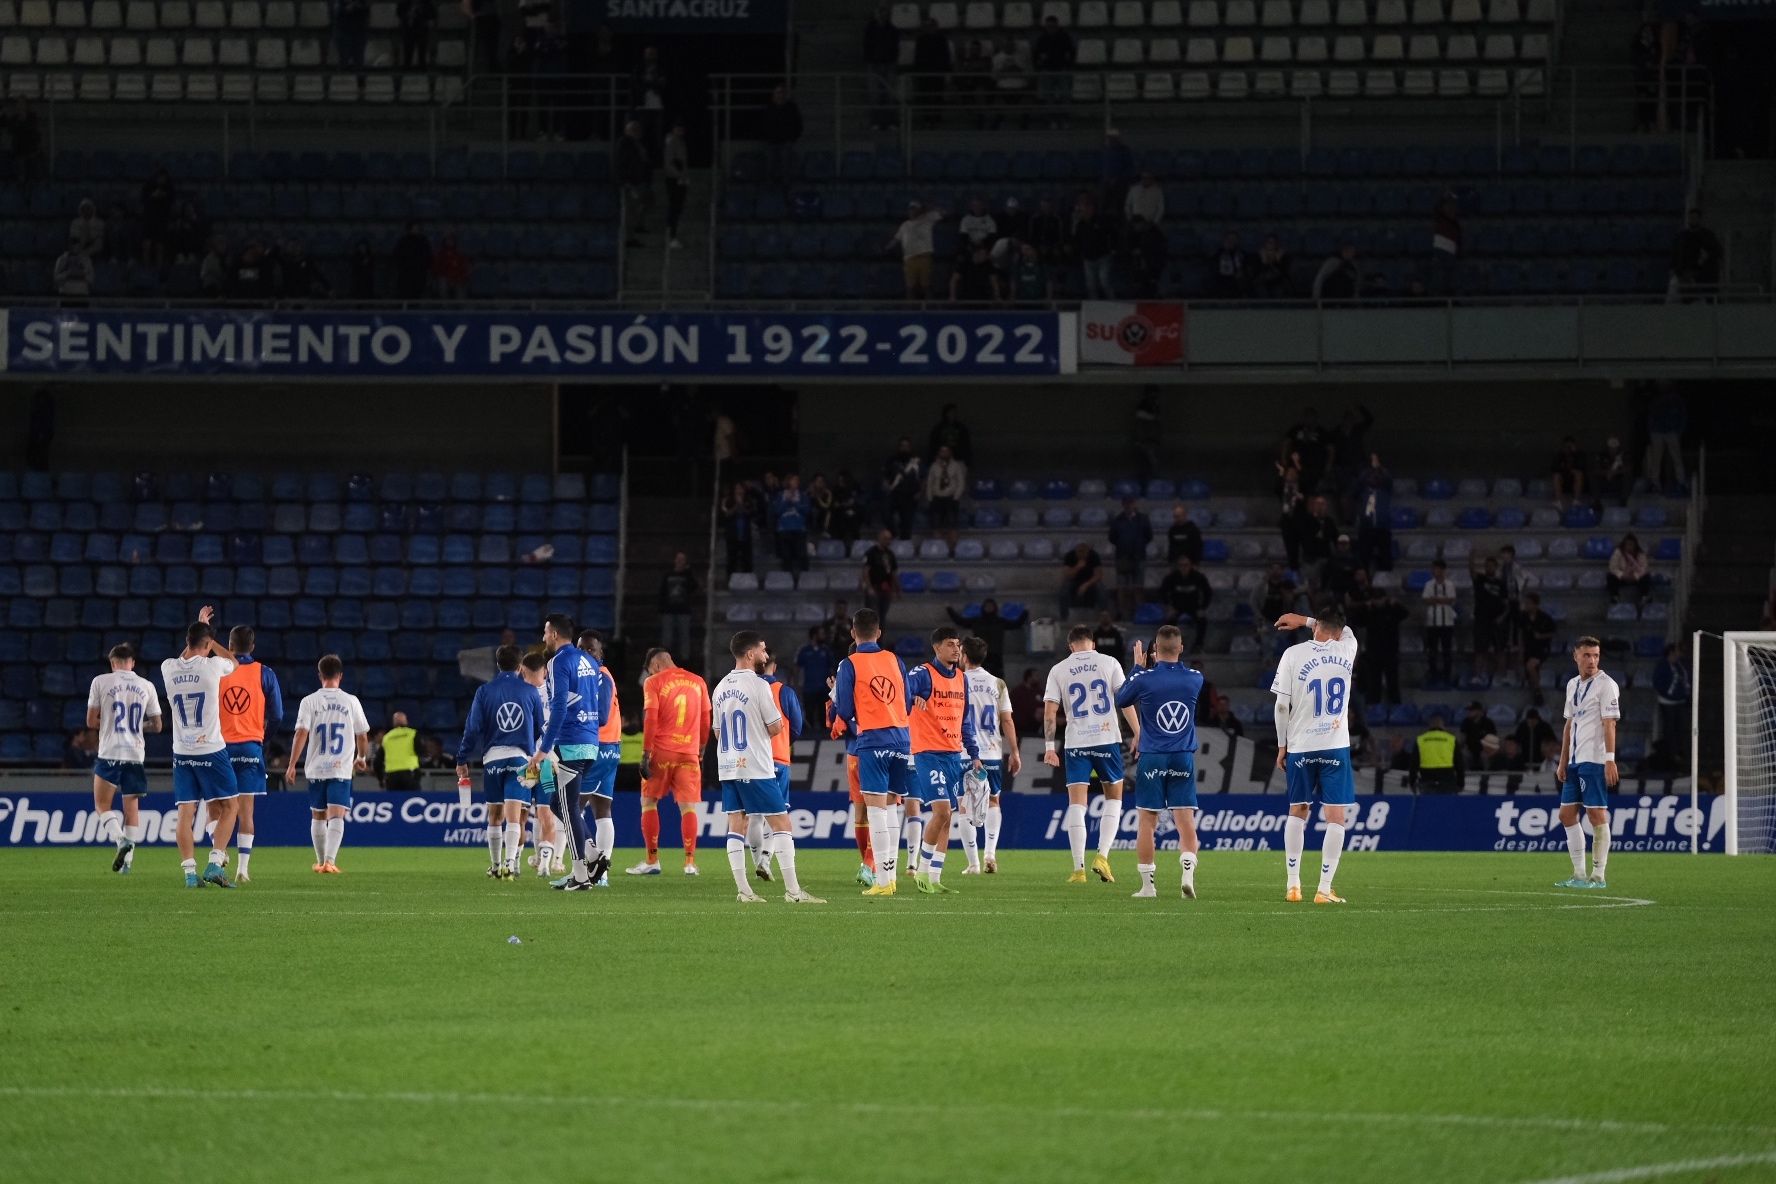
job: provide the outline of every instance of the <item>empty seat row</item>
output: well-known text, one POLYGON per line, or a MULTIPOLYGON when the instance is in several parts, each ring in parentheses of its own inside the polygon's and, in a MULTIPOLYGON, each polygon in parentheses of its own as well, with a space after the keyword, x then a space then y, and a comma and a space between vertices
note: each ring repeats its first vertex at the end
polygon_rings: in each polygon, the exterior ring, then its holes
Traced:
MULTIPOLYGON (((263 37, 149 36, 122 35, 109 37, 89 35, 67 38, 53 33, 32 38, 15 34, 0 40, 0 66, 104 66, 159 69, 178 67, 220 67, 277 70, 292 68, 321 69, 329 62, 325 36, 286 39, 280 36, 263 37)), ((463 65, 463 45, 458 42, 440 48, 436 63, 445 69, 463 65)), ((366 54, 369 61, 390 57, 389 45, 374 45, 366 54)))
POLYGON ((1259 62, 1346 63, 1516 61, 1544 61, 1550 56, 1550 41, 1546 34, 1525 34, 1520 41, 1510 33, 1487 34, 1482 40, 1465 33, 1452 34, 1445 41, 1433 34, 1414 34, 1407 37, 1389 32, 1372 36, 1340 35, 1335 37, 1271 35, 1260 38, 1238 35, 1223 38, 1119 38, 1112 41, 1089 39, 1079 41, 1076 63, 1081 69, 1105 65, 1164 64, 1212 65, 1218 62, 1237 65, 1259 62))
POLYGON ((1418 70, 1339 70, 1247 71, 1236 69, 1209 72, 1115 73, 1075 77, 1071 94, 1075 101, 1113 101, 1194 99, 1299 98, 1319 97, 1503 97, 1514 93, 1529 96, 1545 93, 1546 79, 1541 67, 1523 67, 1513 74, 1506 68, 1418 70))
MULTIPOLYGON (((304 29, 327 30, 332 24, 329 0, 127 0, 39 0, 0 0, 0 28, 175 30, 193 29, 276 30, 304 29)), ((371 29, 393 31, 399 27, 398 5, 390 0, 380 0, 370 6, 369 23, 371 29)), ((438 4, 440 25, 461 27, 464 23, 455 4, 438 4)))
POLYGON ((1012 1, 999 6, 985 0, 957 3, 939 0, 924 7, 911 3, 896 4, 891 11, 891 23, 903 30, 917 30, 927 18, 942 30, 1033 29, 1053 18, 1062 26, 1081 28, 1264 27, 1469 24, 1485 21, 1495 24, 1553 24, 1557 18, 1556 0, 1376 0, 1213 0, 1082 0, 1075 5, 1067 0, 1044 0, 1038 3, 1012 1))
POLYGON ((281 502, 420 503, 452 501, 474 503, 614 502, 620 499, 620 480, 614 475, 559 474, 461 471, 455 472, 390 473, 379 477, 359 473, 343 477, 333 473, 278 473, 268 477, 255 473, 174 471, 166 474, 70 471, 57 473, 0 471, 0 509, 17 499, 32 503, 58 501, 69 506, 127 500, 138 503, 207 501, 208 511, 223 503, 281 502))
POLYGON ((460 77, 413 74, 392 75, 314 74, 175 72, 132 73, 54 72, 41 75, 16 71, 7 74, 6 93, 9 98, 91 102, 174 101, 212 102, 383 103, 455 103, 463 97, 463 82, 460 77))

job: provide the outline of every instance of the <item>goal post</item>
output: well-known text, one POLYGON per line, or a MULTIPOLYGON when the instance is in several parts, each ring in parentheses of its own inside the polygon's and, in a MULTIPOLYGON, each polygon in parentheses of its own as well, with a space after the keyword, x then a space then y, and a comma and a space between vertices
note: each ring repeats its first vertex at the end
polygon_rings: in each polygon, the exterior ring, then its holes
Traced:
POLYGON ((1724 797, 1726 821, 1724 850, 1727 854, 1770 853, 1776 848, 1776 632, 1729 631, 1722 635, 1724 797))

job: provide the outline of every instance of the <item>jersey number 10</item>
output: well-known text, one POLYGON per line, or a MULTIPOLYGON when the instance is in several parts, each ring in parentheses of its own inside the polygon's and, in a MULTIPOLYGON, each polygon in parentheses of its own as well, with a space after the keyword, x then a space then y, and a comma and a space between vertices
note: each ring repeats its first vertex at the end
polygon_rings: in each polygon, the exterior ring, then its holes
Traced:
POLYGON ((725 751, 745 751, 748 743, 746 715, 737 709, 723 715, 720 720, 720 748, 725 751))

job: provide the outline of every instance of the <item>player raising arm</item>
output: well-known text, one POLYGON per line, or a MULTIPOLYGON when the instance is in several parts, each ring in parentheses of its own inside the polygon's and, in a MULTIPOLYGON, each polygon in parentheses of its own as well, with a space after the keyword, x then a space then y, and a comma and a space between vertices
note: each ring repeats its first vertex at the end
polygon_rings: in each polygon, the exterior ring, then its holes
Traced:
POLYGON ((1611 839, 1607 792, 1620 781, 1615 755, 1617 724, 1620 717, 1620 690, 1613 678, 1601 670, 1601 646, 1597 637, 1583 636, 1575 643, 1573 655, 1578 674, 1567 682, 1564 710, 1565 721, 1557 774, 1561 787, 1560 819, 1566 833, 1574 876, 1555 886, 1559 888, 1607 888, 1606 869, 1611 839), (1584 834, 1579 819, 1581 805, 1593 829, 1594 845, 1590 875, 1586 875, 1584 834))
POLYGON ((305 697, 299 705, 295 732, 285 777, 287 785, 295 785, 298 765, 302 763, 307 780, 311 819, 311 838, 317 858, 312 870, 324 874, 340 874, 336 859, 343 841, 345 818, 352 805, 352 774, 368 770, 368 721, 358 697, 342 690, 343 664, 338 655, 326 654, 316 663, 321 688, 305 697))
POLYGON ((1313 631, 1312 640, 1288 647, 1280 661, 1271 688, 1276 697, 1274 716, 1278 744, 1277 769, 1285 770, 1290 812, 1285 824, 1286 902, 1300 902, 1300 867, 1311 805, 1316 794, 1320 797, 1325 828, 1319 886, 1315 896, 1315 904, 1345 904, 1333 891, 1333 880, 1344 843, 1347 808, 1355 804, 1347 710, 1357 641, 1336 605, 1315 618, 1289 613, 1279 618, 1274 627, 1287 633, 1306 626, 1313 631))
POLYGON ((215 638, 211 623, 215 612, 212 606, 202 607, 198 621, 188 628, 185 648, 179 657, 165 660, 161 666, 164 689, 170 705, 173 736, 173 783, 178 812, 178 839, 187 888, 205 884, 232 889, 233 885, 222 870, 235 821, 238 789, 219 722, 221 680, 235 669, 234 657, 215 638), (196 871, 194 826, 200 800, 214 826, 212 851, 201 881, 196 871))
POLYGON ((135 673, 135 650, 126 643, 113 647, 108 656, 110 672, 93 678, 89 693, 86 724, 100 733, 93 782, 95 808, 101 820, 100 838, 114 841, 113 872, 130 874, 135 848, 144 835, 139 816, 139 799, 146 795, 144 733, 159 733, 162 723, 158 696, 150 682, 135 673), (123 795, 122 816, 110 809, 117 792, 123 795))
MULTIPOLYGON (((1091 776, 1096 773, 1104 792, 1098 849, 1092 868, 1104 883, 1115 882, 1108 857, 1120 823, 1124 775, 1120 729, 1116 719, 1115 698, 1126 677, 1119 662, 1096 651, 1091 627, 1079 624, 1068 631, 1069 656, 1051 668, 1044 695, 1044 763, 1063 768, 1069 801, 1065 821, 1074 866, 1067 883, 1085 883, 1086 811, 1091 776), (1065 713, 1064 762, 1056 747, 1057 717, 1065 713)), ((1139 720, 1132 706, 1122 711, 1139 743, 1139 720)))

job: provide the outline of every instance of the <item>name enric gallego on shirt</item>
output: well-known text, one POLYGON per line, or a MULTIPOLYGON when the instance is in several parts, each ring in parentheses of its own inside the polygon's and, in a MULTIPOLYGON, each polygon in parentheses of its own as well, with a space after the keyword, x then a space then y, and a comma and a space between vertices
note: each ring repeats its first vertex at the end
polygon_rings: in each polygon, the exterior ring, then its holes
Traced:
POLYGON ((1328 665, 1336 665, 1347 671, 1352 670, 1353 665, 1350 660, 1338 655, 1330 654, 1317 655, 1300 667, 1297 677, 1298 681, 1304 681, 1310 673, 1321 667, 1328 665))

